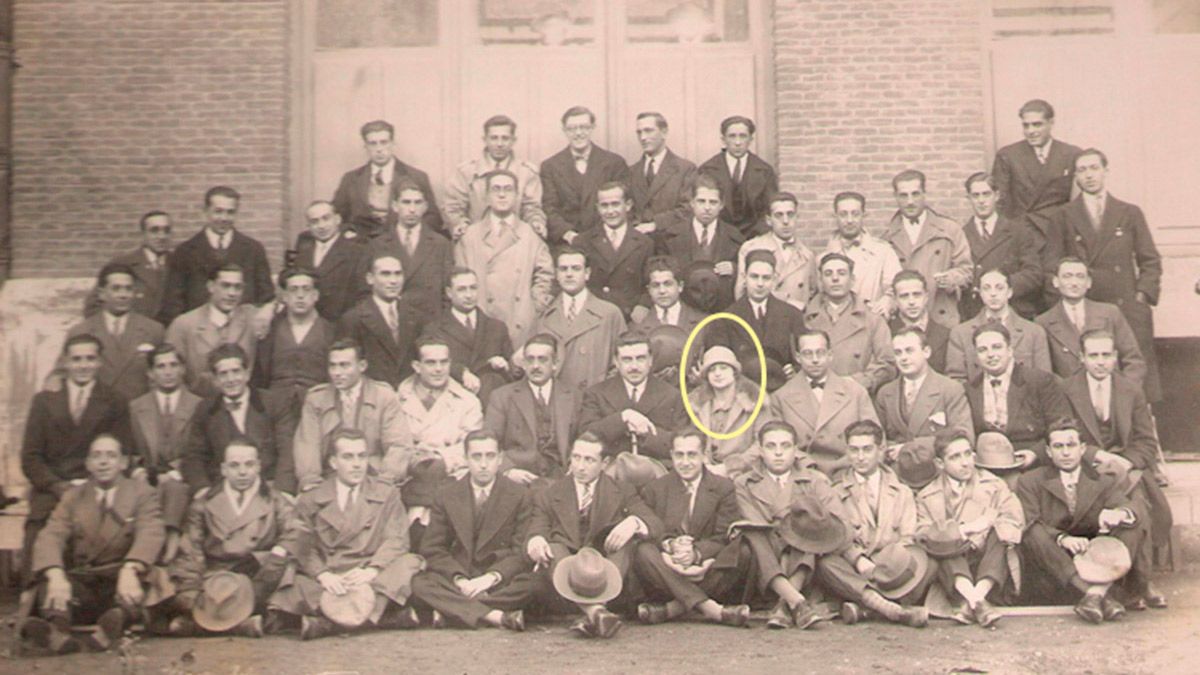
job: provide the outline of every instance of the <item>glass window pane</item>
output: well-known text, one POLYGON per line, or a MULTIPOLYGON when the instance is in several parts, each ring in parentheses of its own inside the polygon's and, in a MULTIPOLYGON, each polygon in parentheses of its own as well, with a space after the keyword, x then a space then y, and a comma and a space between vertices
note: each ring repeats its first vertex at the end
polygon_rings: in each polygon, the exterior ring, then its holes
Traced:
POLYGON ((651 43, 740 42, 749 40, 749 17, 748 0, 694 0, 682 2, 678 0, 627 0, 626 29, 627 41, 633 43, 651 43))
POLYGON ((597 8, 594 0, 478 0, 478 30, 480 42, 486 45, 529 45, 568 46, 591 45, 597 41, 597 8))
POLYGON ((317 5, 316 32, 317 49, 337 49, 424 46, 436 45, 438 41, 438 0, 319 0, 317 5))

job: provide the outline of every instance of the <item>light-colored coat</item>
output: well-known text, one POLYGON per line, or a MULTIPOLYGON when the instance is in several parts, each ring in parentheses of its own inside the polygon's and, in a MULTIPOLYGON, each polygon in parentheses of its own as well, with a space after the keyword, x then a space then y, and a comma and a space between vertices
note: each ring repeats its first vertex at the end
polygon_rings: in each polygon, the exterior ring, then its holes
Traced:
POLYGON ((773 295, 803 311, 814 292, 813 281, 815 277, 814 268, 817 262, 812 251, 799 240, 794 240, 794 247, 785 261, 781 243, 771 232, 747 240, 738 252, 737 277, 735 288, 735 298, 739 299, 746 294, 746 259, 749 253, 756 250, 768 250, 776 257, 776 281, 773 295))
MULTIPOLYGON (((1046 331, 1043 327, 1022 317, 1010 306, 1003 324, 1009 330, 1014 361, 1045 372, 1053 372, 1046 331)), ((989 322, 984 310, 972 319, 952 328, 947 348, 946 375, 962 382, 968 381, 982 370, 977 358, 972 338, 975 329, 989 322)))
POLYGON ((854 545, 861 555, 872 556, 891 544, 912 545, 917 527, 916 505, 912 489, 901 483, 895 473, 885 466, 879 466, 880 480, 878 503, 872 508, 866 487, 858 482, 852 469, 841 471, 833 482, 833 490, 842 503, 843 508, 854 531, 854 545))
MULTIPOLYGON (((709 431, 716 433, 729 433, 743 426, 754 411, 759 391, 758 383, 754 383, 740 377, 737 382, 737 392, 723 424, 717 425, 714 418, 714 392, 707 382, 691 390, 688 395, 694 415, 709 431)), ((732 478, 746 471, 756 454, 753 450, 756 446, 754 429, 770 419, 768 402, 764 400, 763 405, 753 425, 734 438, 720 440, 705 435, 705 460, 716 473, 732 478)))
MULTIPOLYGON (((853 279, 853 290, 870 308, 874 308, 875 304, 886 297, 889 308, 894 300, 893 277, 903 269, 895 251, 890 244, 864 231, 855 246, 847 246, 844 240, 836 231, 828 242, 823 252, 817 256, 817 262, 827 253, 840 253, 847 256, 854 262, 853 279)), ((814 270, 814 288, 819 288, 814 270)))
POLYGON ((32 550, 32 570, 35 574, 52 567, 59 567, 68 572, 103 568, 129 561, 141 562, 149 568, 156 562, 166 537, 157 492, 142 481, 121 477, 114 482, 115 491, 110 515, 103 514, 98 501, 99 495, 95 481, 90 479, 67 490, 37 537, 32 550))
POLYGON ((129 406, 134 445, 145 466, 157 467, 161 471, 178 469, 182 448, 188 437, 188 424, 202 399, 181 387, 178 400, 170 418, 163 418, 154 392, 149 392, 131 401, 129 406))
POLYGON ((1021 501, 1004 480, 986 470, 977 468, 974 476, 967 482, 957 503, 952 503, 950 489, 945 476, 941 475, 917 494, 917 533, 923 533, 952 521, 960 525, 985 517, 991 524, 991 528, 967 537, 976 548, 981 550, 990 530, 994 529, 1000 541, 1007 544, 1019 544, 1025 527, 1025 519, 1021 501))
MULTIPOLYGON (((496 163, 487 156, 480 156, 461 163, 447 181, 445 187, 445 202, 444 213, 450 230, 459 225, 465 226, 480 221, 488 211, 487 186, 485 176, 496 168, 496 163)), ((505 168, 516 176, 520 200, 517 217, 530 225, 539 236, 544 238, 546 234, 546 216, 542 206, 543 187, 536 166, 526 161, 511 156, 505 168)))
POLYGON ((625 320, 618 306, 601 299, 589 292, 586 300, 573 321, 567 322, 561 295, 554 300, 542 314, 536 326, 535 333, 546 332, 555 336, 559 342, 559 353, 563 363, 556 380, 576 390, 581 391, 605 379, 608 372, 617 338, 626 328, 625 320))
MULTIPOLYGON (((464 442, 466 435, 471 431, 482 428, 483 418, 481 404, 476 396, 452 379, 448 380, 446 387, 430 409, 426 409, 415 389, 417 378, 415 374, 402 382, 397 389, 400 411, 404 423, 412 435, 414 448, 418 452, 432 452, 442 458, 449 473, 465 465, 464 442)), ((403 472, 396 470, 402 477, 403 472)))
POLYGON ((898 211, 891 219, 888 229, 883 238, 891 243, 897 254, 904 269, 920 271, 925 278, 930 290, 934 292, 928 313, 932 319, 948 327, 953 327, 960 322, 957 306, 957 295, 972 284, 974 267, 968 242, 959 224, 927 208, 925 223, 914 246, 903 226, 903 216, 898 211), (934 280, 934 274, 948 271, 952 289, 941 289, 934 280))
POLYGON ((206 362, 208 354, 220 344, 238 344, 244 349, 248 357, 247 370, 253 372, 257 341, 253 326, 256 307, 247 303, 238 307, 231 313, 229 322, 221 329, 211 323, 209 316, 210 309, 207 303, 177 317, 167 329, 165 341, 175 346, 184 358, 187 368, 186 378, 189 388, 198 395, 205 396, 217 392, 206 362))
POLYGON ((795 376, 782 387, 770 395, 769 417, 787 422, 796 429, 798 446, 805 449, 818 468, 828 476, 849 465, 846 455, 846 445, 843 435, 845 428, 854 422, 867 419, 878 422, 876 411, 866 390, 851 379, 829 372, 827 376, 822 400, 818 402, 810 387, 808 379, 803 373, 795 376))
POLYGON ((160 324, 142 315, 130 312, 126 316, 126 323, 120 336, 115 336, 109 333, 102 310, 76 324, 68 331, 67 338, 83 334, 90 334, 98 338, 102 346, 99 369, 96 375, 97 380, 108 385, 128 400, 132 400, 145 393, 149 387, 147 376, 148 366, 144 356, 163 341, 164 331, 160 324))
POLYGON ((945 428, 959 428, 965 430, 974 438, 974 427, 969 402, 962 384, 929 369, 916 395, 906 418, 901 412, 902 395, 901 388, 902 377, 883 386, 876 397, 877 412, 889 444, 908 442, 920 437, 932 437, 945 428))
POLYGON ((491 233, 492 221, 490 216, 469 226, 454 248, 455 264, 473 269, 479 279, 479 305, 487 315, 506 323, 513 345, 522 345, 530 335, 537 316, 551 301, 551 286, 554 275, 553 262, 546 244, 531 226, 520 220, 513 219, 511 229, 506 228, 497 239, 491 233))
POLYGON ((835 321, 822 301, 822 296, 816 296, 809 304, 804 317, 806 328, 824 330, 829 335, 831 356, 830 369, 835 373, 851 378, 870 392, 876 391, 882 384, 894 379, 897 374, 890 330, 885 319, 871 310, 861 298, 853 296, 850 305, 835 321))

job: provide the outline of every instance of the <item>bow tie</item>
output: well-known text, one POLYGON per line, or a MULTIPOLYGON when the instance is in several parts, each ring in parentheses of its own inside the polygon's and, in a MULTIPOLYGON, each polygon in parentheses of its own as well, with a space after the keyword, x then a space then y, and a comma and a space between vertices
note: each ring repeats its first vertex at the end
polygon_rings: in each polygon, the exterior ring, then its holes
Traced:
POLYGON ((916 226, 920 224, 919 218, 911 218, 905 217, 905 219, 909 225, 916 226))
POLYGON ((809 381, 811 389, 823 389, 827 380, 822 379, 816 380, 811 378, 809 381))
POLYGON ((242 398, 232 399, 225 397, 223 399, 224 405, 226 409, 232 412, 236 411, 240 409, 242 405, 242 398))

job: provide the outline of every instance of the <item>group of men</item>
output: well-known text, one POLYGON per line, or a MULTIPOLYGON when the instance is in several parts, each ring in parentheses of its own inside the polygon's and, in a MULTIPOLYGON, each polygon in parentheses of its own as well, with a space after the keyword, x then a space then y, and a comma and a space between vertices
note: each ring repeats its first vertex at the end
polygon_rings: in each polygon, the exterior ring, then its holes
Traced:
POLYGON ((457 167, 439 208, 427 175, 395 158, 392 125, 378 120, 361 128, 369 162, 344 176, 332 200, 312 202, 297 244, 273 278, 263 246, 235 228, 241 195, 222 185, 204 195, 202 231, 171 251, 171 215, 155 210, 142 217, 143 245, 103 266, 55 373, 32 402, 20 460, 31 487, 25 551, 28 610, 20 635, 31 646, 59 653, 110 646, 134 621, 161 635, 298 633, 306 640, 355 629, 454 624, 524 630, 526 607, 580 609, 572 630, 586 637, 611 638, 623 625, 617 610, 652 624, 692 615, 732 626, 746 626, 752 604, 771 606, 767 626, 809 628, 836 615, 848 623, 875 617, 920 628, 934 614, 989 627, 1001 616, 992 605, 1061 592, 1087 621, 1116 620, 1130 608, 1167 606, 1148 578, 1151 546, 1170 529, 1150 406, 1158 397, 1150 318, 1159 290, 1160 262, 1141 211, 1105 193, 1106 156, 1053 140, 1050 104, 1032 100, 1019 110, 1026 140, 1000 150, 993 170, 964 181, 973 216, 962 226, 926 205, 924 173, 906 169, 891 181, 898 207, 881 238, 866 232, 866 198, 848 191, 833 197, 835 232, 819 256, 799 240, 798 198, 779 189, 775 169, 753 153, 754 121, 732 116, 720 125, 724 150, 698 167, 670 151, 666 118, 646 112, 635 120, 643 155, 632 165, 591 142, 596 115, 578 106, 561 116, 568 146, 537 167, 513 156, 517 124, 503 115, 485 121, 483 155, 457 167), (684 345, 699 322, 717 311, 743 320, 708 322, 685 362, 684 345), (88 641, 69 631, 80 622, 98 624, 88 641))

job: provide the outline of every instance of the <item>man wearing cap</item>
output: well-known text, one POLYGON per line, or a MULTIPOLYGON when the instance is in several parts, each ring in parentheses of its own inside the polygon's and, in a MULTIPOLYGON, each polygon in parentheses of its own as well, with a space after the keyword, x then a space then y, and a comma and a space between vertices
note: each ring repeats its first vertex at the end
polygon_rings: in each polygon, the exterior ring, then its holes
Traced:
POLYGON ((889 457, 892 461, 900 445, 919 437, 932 437, 940 430, 948 428, 961 428, 974 435, 971 410, 962 385, 946 376, 933 371, 929 366, 930 349, 924 333, 917 327, 906 327, 896 332, 891 341, 901 376, 882 386, 876 398, 876 407, 889 444, 889 457))
POLYGON ((146 605, 169 595, 162 570, 154 568, 165 538, 157 492, 142 481, 124 477, 129 461, 128 450, 116 437, 102 432, 90 443, 85 462, 88 478, 66 490, 38 536, 32 550, 32 568, 36 589, 32 616, 23 622, 18 630, 23 641, 58 654, 80 651, 83 646, 102 650, 117 645, 125 630, 146 605), (83 645, 70 634, 71 625, 97 623, 98 629, 83 645))
MULTIPOLYGON (((701 383, 688 392, 693 412, 704 429, 716 434, 729 434, 744 428, 753 415, 760 393, 760 383, 751 381, 742 375, 742 366, 730 349, 718 345, 707 349, 699 366, 701 383)), ((753 454, 754 435, 752 428, 746 428, 743 432, 731 438, 718 439, 706 434, 702 437, 706 469, 720 476, 735 477, 749 467, 753 454)), ((765 400, 756 419, 756 424, 761 425, 770 417, 765 400)))
POLYGON ((943 551, 932 545, 928 549, 938 557, 939 582, 947 597, 965 602, 965 607, 960 604, 951 618, 962 624, 977 623, 984 628, 993 624, 1001 617, 986 599, 993 589, 1002 589, 1009 576, 1010 557, 1015 555, 1014 548, 1020 544, 1025 522, 1020 500, 1012 492, 1004 480, 977 466, 970 433, 962 429, 953 428, 940 431, 933 442, 938 476, 917 494, 917 535, 918 541, 937 532, 958 532, 960 545, 957 551, 943 551))
POLYGON ((813 268, 815 261, 812 251, 798 239, 798 224, 797 220, 798 200, 792 193, 782 192, 771 196, 767 222, 771 231, 748 240, 739 248, 737 281, 735 288, 735 296, 740 299, 748 293, 748 268, 749 256, 752 252, 762 250, 770 252, 776 261, 775 272, 770 290, 772 295, 800 310, 804 309, 815 291, 812 285, 815 274, 813 268))
POLYGON ((1139 600, 1151 606, 1165 606, 1165 598, 1150 585, 1146 564, 1150 558, 1142 554, 1149 528, 1143 505, 1129 497, 1125 480, 1098 472, 1083 459, 1086 448, 1076 422, 1065 418, 1050 426, 1048 433, 1050 463, 1022 475, 1018 482, 1017 492, 1025 514, 1026 528, 1022 545, 1026 561, 1060 588, 1080 598, 1075 606, 1075 613, 1089 623, 1120 619, 1126 608, 1108 593, 1113 582, 1121 580, 1125 596, 1135 603, 1139 600), (1108 533, 1122 542, 1127 550, 1126 564, 1108 578, 1085 577, 1079 563, 1096 538, 1108 533))
POLYGON ((864 228, 865 198, 860 192, 838 192, 833 201, 836 229, 820 257, 827 253, 839 253, 850 259, 853 264, 852 290, 872 311, 886 319, 895 307, 894 300, 893 279, 902 269, 896 253, 889 243, 874 236, 864 228))
POLYGON ((1013 277, 1002 269, 997 268, 983 272, 977 279, 977 290, 982 307, 978 314, 951 329, 947 352, 946 375, 964 383, 974 378, 982 370, 971 344, 971 338, 975 329, 988 323, 998 323, 1005 326, 1011 337, 1014 360, 1028 368, 1052 373, 1052 365, 1045 328, 1019 315, 1011 303, 1013 288, 1010 282, 1013 277))
POLYGON ((930 321, 928 310, 929 294, 926 279, 918 270, 903 270, 894 277, 892 284, 897 309, 896 314, 889 323, 889 329, 893 335, 906 327, 920 328, 924 333, 931 352, 928 365, 935 371, 945 375, 950 329, 937 321, 930 321))
POLYGON ((895 360, 889 339, 890 335, 886 320, 871 310, 851 289, 854 276, 854 262, 840 253, 826 253, 821 257, 817 270, 819 292, 805 308, 804 322, 808 328, 824 330, 830 337, 831 360, 830 368, 838 374, 851 378, 870 392, 875 392, 886 382, 893 380, 896 376, 895 360))
POLYGON ((180 555, 171 562, 169 570, 177 590, 176 597, 151 614, 150 629, 167 635, 188 636, 196 634, 198 628, 208 632, 226 632, 249 637, 262 637, 267 600, 283 577, 289 553, 283 545, 284 535, 293 515, 293 500, 263 482, 257 447, 248 438, 235 438, 225 447, 221 464, 222 482, 198 494, 190 505, 180 555))
POLYGON ((773 167, 750 150, 757 127, 752 119, 740 115, 725 118, 721 123, 720 130, 723 150, 698 167, 699 174, 712 176, 728 198, 721 213, 721 218, 738 229, 747 240, 764 232, 762 220, 772 208, 771 197, 779 188, 777 175, 773 167))
MULTIPOLYGON (((757 250, 748 253, 745 259, 745 293, 728 308, 728 312, 745 320, 755 332, 768 362, 782 368, 783 374, 790 377, 795 371, 791 346, 793 338, 805 329, 802 311, 771 293, 778 275, 777 257, 771 251, 757 250)), ((705 344, 726 346, 732 350, 742 363, 745 372, 759 373, 758 351, 744 328, 730 321, 719 321, 705 336, 705 344)), ((778 389, 781 382, 768 383, 768 390, 778 389)))
POLYGON ((609 182, 600 186, 597 192, 597 206, 600 216, 601 226, 582 233, 572 244, 587 255, 591 271, 587 281, 589 292, 617 306, 628 321, 633 308, 642 298, 646 262, 654 253, 654 240, 629 224, 629 215, 634 205, 627 186, 619 182, 609 182))
POLYGON ((740 517, 733 481, 709 472, 705 467, 704 434, 695 429, 687 429, 674 437, 671 452, 673 471, 643 487, 642 497, 665 525, 661 540, 639 542, 637 549, 637 568, 639 575, 652 590, 652 599, 670 601, 645 603, 638 605, 638 618, 645 623, 652 624, 680 618, 694 611, 710 622, 743 627, 749 619, 750 606, 742 604, 720 604, 735 595, 749 565, 749 549, 728 539, 729 526, 740 517))
POLYGON ((541 570, 542 584, 551 581, 559 596, 575 604, 585 615, 571 626, 571 630, 585 637, 611 638, 623 627, 620 619, 605 607, 605 603, 619 595, 624 577, 629 573, 637 543, 642 540, 657 541, 664 527, 658 517, 641 499, 632 485, 617 482, 605 474, 604 469, 615 455, 595 433, 584 432, 573 442, 568 473, 533 495, 533 511, 527 525, 526 553, 535 563, 534 572, 541 570))
POLYGON ((377 628, 411 628, 419 623, 414 609, 407 605, 412 577, 425 566, 422 558, 409 552, 408 519, 398 488, 368 474, 369 447, 364 433, 354 429, 338 430, 329 441, 327 459, 334 473, 297 499, 289 542, 298 555, 296 575, 290 580, 285 580, 269 602, 269 608, 301 616, 301 640, 310 640, 334 634, 340 629, 369 623, 377 628), (363 594, 372 600, 363 613, 333 612, 363 594))
POLYGON ((693 328, 704 318, 705 314, 681 301, 684 282, 681 269, 677 259, 670 256, 654 256, 647 261, 645 270, 646 282, 646 291, 651 303, 647 305, 639 305, 631 311, 631 328, 647 334, 659 326, 676 326, 690 333, 693 328))
POLYGON ((733 301, 738 253, 745 239, 738 229, 719 218, 723 202, 723 194, 717 181, 708 175, 696 175, 690 186, 687 210, 662 217, 663 223, 655 233, 657 253, 674 256, 683 270, 705 262, 717 282, 719 290, 717 302, 723 308, 733 301))
POLYGON ((801 371, 782 387, 771 394, 768 407, 769 419, 786 421, 796 433, 798 445, 827 477, 850 465, 846 455, 844 431, 850 424, 862 420, 878 421, 877 413, 866 390, 852 379, 833 373, 830 367, 831 355, 829 335, 819 330, 805 330, 796 337, 796 355, 801 371))
POLYGON ((585 390, 579 417, 579 428, 584 431, 591 431, 603 440, 606 448, 614 455, 623 452, 634 452, 669 462, 672 434, 688 423, 677 387, 650 376, 651 362, 649 337, 629 331, 619 337, 613 356, 613 365, 619 374, 585 390))
POLYGON ((395 387, 412 373, 413 346, 428 318, 403 290, 406 273, 397 254, 382 254, 370 260, 369 268, 364 277, 371 291, 369 296, 361 300, 344 314, 337 324, 336 338, 350 338, 360 345, 368 365, 367 376, 395 387))
POLYGON ((823 556, 817 563, 818 580, 844 600, 840 617, 849 625, 868 617, 867 610, 895 622, 903 622, 918 626, 925 624, 928 618, 923 609, 904 609, 922 602, 936 569, 913 543, 916 526, 916 511, 912 492, 884 463, 884 430, 875 422, 865 420, 849 425, 844 434, 851 467, 838 473, 833 482, 833 489, 840 502, 853 536, 847 556, 823 556))

